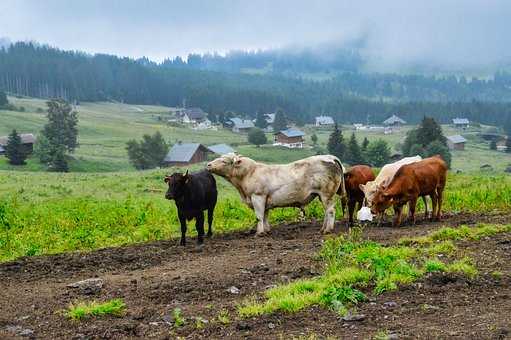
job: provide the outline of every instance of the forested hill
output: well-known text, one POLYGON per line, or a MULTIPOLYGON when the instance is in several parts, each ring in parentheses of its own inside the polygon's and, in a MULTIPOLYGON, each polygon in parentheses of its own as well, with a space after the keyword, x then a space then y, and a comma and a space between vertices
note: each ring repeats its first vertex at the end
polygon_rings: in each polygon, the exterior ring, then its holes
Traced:
POLYGON ((188 63, 176 60, 157 64, 145 59, 136 60, 101 54, 91 55, 27 43, 16 43, 7 48, 0 49, 0 87, 11 93, 43 98, 60 97, 70 100, 93 101, 115 100, 129 103, 177 106, 186 101, 188 106, 201 106, 205 111, 217 113, 230 110, 253 117, 257 111, 269 112, 281 107, 290 118, 299 123, 307 122, 320 113, 330 114, 341 122, 369 122, 379 123, 391 113, 398 113, 410 122, 417 122, 426 114, 445 122, 452 117, 461 115, 482 123, 501 124, 511 115, 511 74, 500 73, 490 80, 472 80, 418 76, 366 74, 347 72, 332 79, 319 82, 281 76, 257 75, 201 70, 200 63, 192 57, 188 63))

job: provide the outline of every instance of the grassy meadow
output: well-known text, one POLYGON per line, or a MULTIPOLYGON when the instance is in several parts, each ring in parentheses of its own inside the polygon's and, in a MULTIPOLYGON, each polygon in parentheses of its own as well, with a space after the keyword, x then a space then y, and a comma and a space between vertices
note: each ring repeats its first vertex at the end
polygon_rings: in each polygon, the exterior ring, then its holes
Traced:
MULTIPOLYGON (((0 261, 12 260, 19 257, 79 250, 90 250, 105 247, 172 238, 180 235, 177 213, 174 203, 164 199, 165 187, 163 176, 174 169, 162 169, 138 172, 94 173, 67 173, 63 174, 40 172, 0 172, 0 261)), ((445 196, 444 211, 463 211, 484 212, 507 211, 511 205, 511 177, 504 175, 483 175, 450 174, 445 196)), ((251 228, 256 220, 254 213, 240 201, 238 192, 223 179, 218 178, 219 200, 215 211, 214 232, 219 233, 251 228)), ((274 209, 270 216, 272 223, 298 220, 298 209, 292 208, 274 209)), ((307 217, 320 219, 324 216, 322 206, 317 200, 307 207, 307 217)), ((195 236, 195 229, 192 222, 187 235, 195 236)), ((342 216, 339 207, 337 213, 338 218, 342 216)))

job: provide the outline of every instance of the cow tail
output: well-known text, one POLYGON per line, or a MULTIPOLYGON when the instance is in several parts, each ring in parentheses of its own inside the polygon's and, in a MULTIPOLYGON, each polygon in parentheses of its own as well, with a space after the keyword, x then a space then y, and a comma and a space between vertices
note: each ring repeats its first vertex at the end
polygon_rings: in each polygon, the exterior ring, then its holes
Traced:
POLYGON ((346 190, 345 183, 344 175, 345 169, 340 160, 336 157, 334 157, 335 162, 337 163, 340 169, 340 173, 341 181, 340 185, 341 191, 341 197, 343 198, 347 198, 347 194, 346 190))

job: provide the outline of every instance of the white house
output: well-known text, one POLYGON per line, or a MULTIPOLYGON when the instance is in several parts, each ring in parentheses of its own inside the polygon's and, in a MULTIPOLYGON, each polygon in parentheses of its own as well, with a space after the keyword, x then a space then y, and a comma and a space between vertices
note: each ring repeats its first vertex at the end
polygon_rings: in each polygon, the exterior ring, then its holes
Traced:
POLYGON ((453 118, 452 121, 453 125, 458 128, 468 128, 469 126, 469 120, 466 118, 453 118))

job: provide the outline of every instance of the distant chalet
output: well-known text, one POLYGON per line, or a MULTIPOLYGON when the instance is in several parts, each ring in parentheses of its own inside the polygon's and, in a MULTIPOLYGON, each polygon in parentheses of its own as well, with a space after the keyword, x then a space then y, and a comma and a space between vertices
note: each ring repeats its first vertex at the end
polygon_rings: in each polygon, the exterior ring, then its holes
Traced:
POLYGON ((162 162, 167 166, 187 166, 193 164, 207 161, 210 154, 222 155, 235 152, 233 148, 226 144, 216 144, 208 147, 198 143, 176 143, 171 148, 162 162))
POLYGON ((453 118, 452 121, 453 125, 458 128, 468 128, 470 123, 468 119, 466 118, 453 118))
POLYGON ((167 166, 185 166, 196 163, 203 162, 207 160, 207 155, 211 152, 208 148, 203 145, 199 143, 175 143, 171 148, 166 157, 164 158, 163 163, 167 166))
POLYGON ((395 115, 393 115, 384 121, 383 122, 384 125, 389 126, 393 126, 397 127, 398 126, 405 125, 406 123, 406 121, 395 115))
POLYGON ((454 150, 464 150, 466 141, 467 141, 463 136, 459 135, 452 135, 454 136, 449 136, 447 137, 447 141, 449 149, 454 150))
POLYGON ((300 130, 296 129, 290 129, 292 128, 280 131, 274 134, 274 146, 284 146, 290 148, 303 148, 304 144, 304 139, 305 133, 300 130))
POLYGON ((255 127, 253 121, 247 119, 235 118, 231 118, 230 120, 232 123, 232 131, 236 133, 248 133, 249 130, 255 127))
MULTIPOLYGON (((28 134, 19 134, 24 150, 30 155, 33 151, 33 146, 36 140, 35 136, 30 133, 26 133, 28 134)), ((8 136, 1 136, 0 139, 0 154, 4 154, 5 152, 5 148, 8 142, 8 136)))
POLYGON ((333 126, 335 123, 332 117, 330 116, 318 116, 316 117, 315 118, 315 126, 333 126))
POLYGON ((197 107, 193 108, 183 109, 177 112, 177 118, 179 119, 184 123, 198 123, 202 122, 206 120, 207 114, 200 108, 195 108, 197 107))

